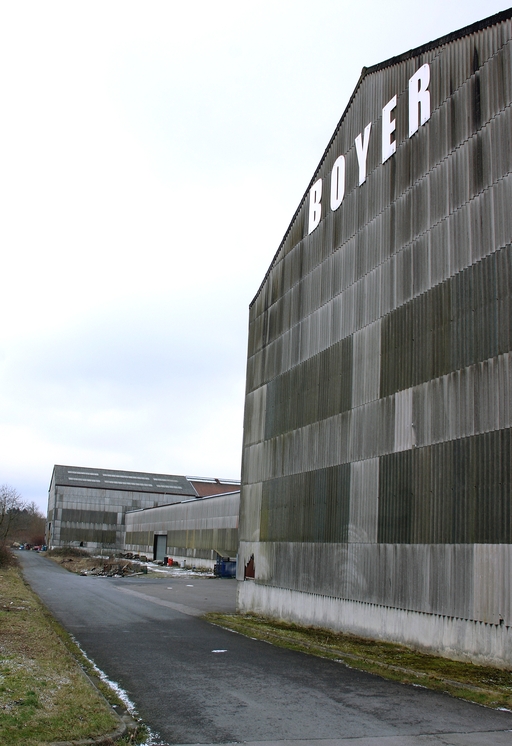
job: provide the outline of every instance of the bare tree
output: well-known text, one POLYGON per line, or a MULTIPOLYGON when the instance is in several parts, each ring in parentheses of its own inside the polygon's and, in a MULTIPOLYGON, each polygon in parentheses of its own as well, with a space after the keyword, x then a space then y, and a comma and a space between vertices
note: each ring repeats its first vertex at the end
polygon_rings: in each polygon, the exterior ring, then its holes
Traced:
POLYGON ((0 486, 0 545, 3 545, 7 539, 12 528, 16 521, 17 517, 26 507, 26 506, 21 496, 16 489, 6 484, 0 486))
POLYGON ((17 512, 17 517, 13 522, 9 536, 10 540, 16 540, 23 543, 29 543, 32 545, 40 545, 44 544, 45 534, 46 517, 40 510, 34 501, 27 504, 22 510, 17 512))

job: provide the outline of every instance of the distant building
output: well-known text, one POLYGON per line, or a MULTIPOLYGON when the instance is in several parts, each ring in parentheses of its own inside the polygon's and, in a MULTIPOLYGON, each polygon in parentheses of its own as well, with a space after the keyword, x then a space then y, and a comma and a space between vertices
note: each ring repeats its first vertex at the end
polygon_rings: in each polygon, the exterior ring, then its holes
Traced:
POLYGON ((239 482, 234 481, 180 476, 116 470, 56 465, 53 470, 49 491, 46 536, 48 546, 55 547, 70 545, 92 549, 124 550, 125 538, 125 515, 127 511, 179 502, 187 498, 198 498, 201 494, 195 485, 202 490, 206 484, 208 490, 214 485, 218 493, 222 493, 239 490, 239 482))
POLYGON ((127 512, 125 517, 126 529, 125 547, 127 551, 141 553, 158 560, 167 555, 184 565, 207 567, 212 568, 219 557, 236 559, 238 548, 238 529, 240 493, 239 486, 237 491, 195 499, 191 499, 173 504, 127 512))
POLYGON ((240 480, 233 480, 213 478, 205 478, 188 476, 187 479, 194 487, 199 497, 206 497, 231 492, 240 492, 240 480))
POLYGON ((250 308, 240 523, 238 609, 400 642, 478 661, 512 665, 512 13, 511 9, 364 70, 250 308))

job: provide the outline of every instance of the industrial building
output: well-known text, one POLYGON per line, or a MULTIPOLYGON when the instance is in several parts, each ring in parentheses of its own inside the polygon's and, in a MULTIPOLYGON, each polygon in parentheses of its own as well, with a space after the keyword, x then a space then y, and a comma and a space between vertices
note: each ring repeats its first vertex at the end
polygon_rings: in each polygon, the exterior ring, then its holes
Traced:
POLYGON ((55 465, 53 471, 49 491, 46 537, 48 546, 52 548, 69 545, 82 546, 89 550, 107 549, 117 551, 125 551, 125 515, 127 511, 179 502, 187 498, 196 499, 206 494, 240 491, 240 483, 234 480, 227 480, 104 469, 55 465))
POLYGON ((148 508, 126 513, 126 533, 125 546, 127 551, 141 553, 161 561, 165 556, 169 556, 181 565, 213 568, 218 558, 236 559, 238 548, 238 530, 240 491, 238 490, 224 494, 188 500, 160 507, 148 508))
POLYGON ((452 656, 512 666, 512 513, 511 506, 512 348, 512 10, 507 11, 364 70, 250 308, 238 570, 238 609, 394 641, 452 656))

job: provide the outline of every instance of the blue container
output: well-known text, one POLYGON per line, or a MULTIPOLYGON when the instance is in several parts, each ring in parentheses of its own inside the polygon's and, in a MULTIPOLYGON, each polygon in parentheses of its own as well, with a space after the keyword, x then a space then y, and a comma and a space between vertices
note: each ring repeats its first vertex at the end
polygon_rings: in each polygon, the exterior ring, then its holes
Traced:
POLYGON ((214 574, 219 577, 226 578, 236 578, 236 561, 231 561, 222 559, 216 563, 214 567, 214 574))

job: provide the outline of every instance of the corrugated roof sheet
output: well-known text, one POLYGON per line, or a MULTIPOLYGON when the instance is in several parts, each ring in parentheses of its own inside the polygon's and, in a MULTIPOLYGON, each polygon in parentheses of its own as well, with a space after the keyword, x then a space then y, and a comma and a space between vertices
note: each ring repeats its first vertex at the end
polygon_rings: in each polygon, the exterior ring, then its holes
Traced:
POLYGON ((183 476, 97 468, 54 465, 54 471, 55 485, 62 486, 87 487, 87 488, 143 492, 152 493, 182 495, 188 497, 197 497, 197 493, 192 483, 183 476))

